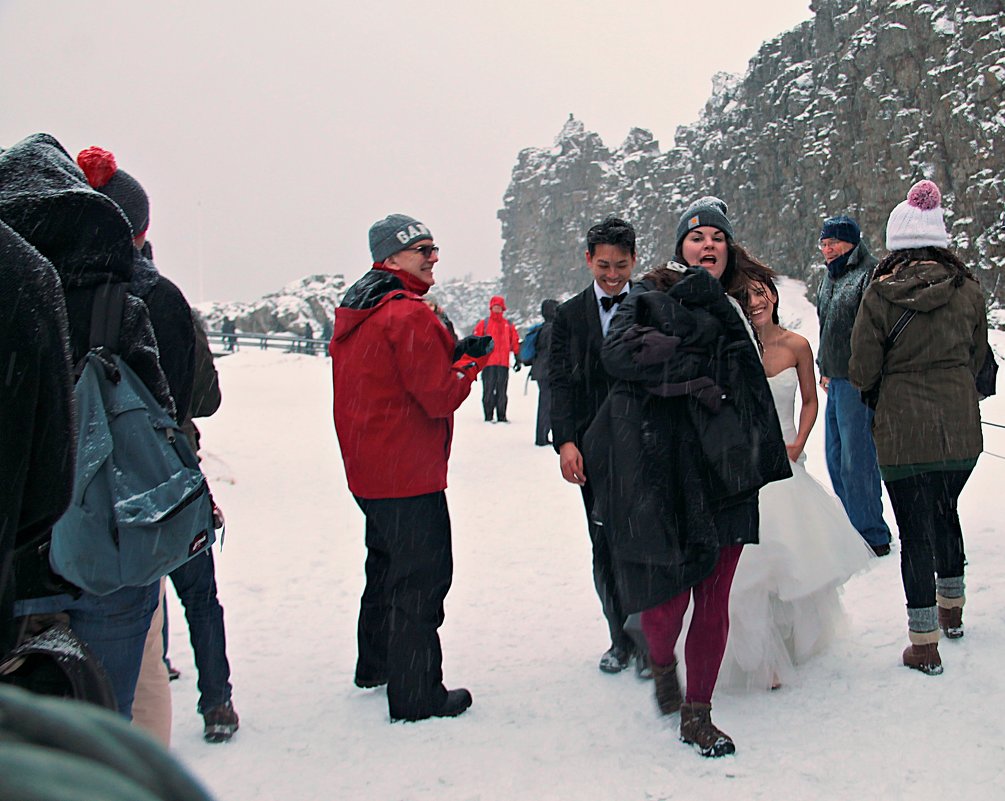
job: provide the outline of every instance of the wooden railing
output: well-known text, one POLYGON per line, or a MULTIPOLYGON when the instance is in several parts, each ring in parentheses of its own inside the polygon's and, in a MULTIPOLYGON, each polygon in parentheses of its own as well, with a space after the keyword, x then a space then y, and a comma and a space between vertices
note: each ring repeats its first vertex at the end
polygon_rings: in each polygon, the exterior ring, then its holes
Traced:
POLYGON ((327 342, 320 339, 312 339, 290 334, 265 334, 241 332, 225 333, 216 329, 206 332, 213 351, 218 354, 233 352, 245 347, 263 350, 277 349, 292 353, 327 356, 327 342))

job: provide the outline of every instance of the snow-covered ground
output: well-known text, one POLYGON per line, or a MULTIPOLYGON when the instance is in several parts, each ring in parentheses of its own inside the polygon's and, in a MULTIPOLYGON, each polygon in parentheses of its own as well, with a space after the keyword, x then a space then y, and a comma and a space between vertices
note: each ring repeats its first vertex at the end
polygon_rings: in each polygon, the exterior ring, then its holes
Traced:
MULTIPOLYGON (((248 350, 218 360, 225 403, 215 417, 202 422, 205 465, 229 525, 217 568, 241 731, 226 746, 203 743, 188 635, 177 599, 171 599, 171 655, 183 675, 174 685, 174 752, 223 801, 301 801, 338 799, 476 801, 503 799, 704 799, 999 799, 1005 791, 1005 740, 1001 733, 1005 636, 1005 557, 999 513, 1005 461, 1005 431, 986 428, 986 450, 960 502, 969 558, 965 638, 941 643, 945 675, 930 678, 899 665, 907 630, 897 551, 847 582, 844 598, 850 625, 828 651, 800 668, 796 680, 773 692, 716 692, 713 717, 738 743, 735 757, 705 760, 677 740, 678 718, 658 716, 650 684, 629 673, 605 676, 595 666, 607 644, 605 624, 592 585, 589 542, 579 492, 561 479, 554 451, 532 446, 537 385, 524 390, 526 371, 510 376, 510 426, 483 423, 479 385, 457 413, 448 495, 453 525, 455 571, 442 632, 446 686, 470 688, 475 705, 460 718, 390 725, 383 690, 359 690, 352 684, 358 598, 363 586, 363 518, 347 490, 330 413, 330 380, 327 359, 248 350)), ((795 281, 782 282, 782 322, 815 340, 816 316, 795 281)), ((826 484, 820 420, 808 445, 808 468, 826 484)), ((1005 424, 1005 397, 983 403, 984 419, 1005 424)))

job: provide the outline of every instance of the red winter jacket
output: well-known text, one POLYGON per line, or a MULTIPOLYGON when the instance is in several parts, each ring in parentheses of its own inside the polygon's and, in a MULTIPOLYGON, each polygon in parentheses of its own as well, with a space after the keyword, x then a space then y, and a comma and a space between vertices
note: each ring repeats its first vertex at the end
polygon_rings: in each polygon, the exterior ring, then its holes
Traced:
MULTIPOLYGON (((486 366, 510 367, 510 353, 518 354, 520 345, 519 335, 514 325, 498 312, 491 312, 489 317, 478 322, 473 332, 475 336, 491 335, 494 342, 494 348, 487 361, 486 366)), ((501 296, 494 296, 490 302, 490 308, 497 303, 505 308, 501 296)))
POLYGON ((335 314, 334 334, 328 350, 332 358, 334 421, 351 493, 367 499, 410 497, 445 490, 453 424, 453 414, 469 393, 478 368, 453 366, 454 338, 418 294, 406 289, 398 274, 374 269, 361 278, 346 294, 335 314))

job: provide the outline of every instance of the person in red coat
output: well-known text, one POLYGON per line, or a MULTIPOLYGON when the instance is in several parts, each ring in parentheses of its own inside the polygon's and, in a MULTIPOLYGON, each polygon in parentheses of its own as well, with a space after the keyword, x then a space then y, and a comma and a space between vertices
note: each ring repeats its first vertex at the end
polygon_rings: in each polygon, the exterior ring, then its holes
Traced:
MULTIPOLYGON (((506 310, 504 298, 499 295, 491 297, 489 304, 490 316, 479 321, 473 332, 475 336, 489 335, 493 338, 494 348, 482 373, 483 393, 483 407, 486 422, 493 422, 493 413, 499 422, 507 422, 507 392, 510 355, 518 356, 520 344, 518 332, 514 325, 502 315, 506 310)), ((514 371, 519 371, 521 366, 517 356, 514 366, 514 371)))
POLYGON ((465 399, 491 345, 490 338, 467 338, 456 345, 452 335, 422 298, 433 284, 438 251, 428 227, 411 217, 395 213, 373 224, 368 235, 374 266, 348 290, 336 312, 334 334, 328 349, 332 359, 334 422, 344 462, 348 485, 366 518, 366 583, 360 606, 355 684, 363 689, 386 685, 391 720, 414 720, 461 715, 473 700, 466 689, 447 690, 442 683, 441 650, 437 631, 444 618, 443 603, 452 581, 451 529, 445 494, 454 412, 465 399))

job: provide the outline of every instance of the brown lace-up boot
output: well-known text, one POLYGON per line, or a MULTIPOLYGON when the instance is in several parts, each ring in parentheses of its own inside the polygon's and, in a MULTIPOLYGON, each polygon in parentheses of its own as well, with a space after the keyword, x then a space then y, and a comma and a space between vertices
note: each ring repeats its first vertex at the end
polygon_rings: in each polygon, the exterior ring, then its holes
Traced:
POLYGON ((938 675, 943 673, 943 667, 938 649, 939 629, 928 632, 921 632, 909 631, 909 638, 911 643, 903 653, 903 664, 912 669, 918 670, 928 675, 938 675))
POLYGON ((695 746, 701 755, 707 757, 719 757, 735 753, 735 744, 729 736, 720 730, 710 721, 711 704, 693 702, 695 703, 683 703, 680 708, 681 717, 680 732, 680 737, 683 742, 695 746))
POLYGON ((661 714, 668 715, 675 713, 680 709, 683 702, 683 698, 677 673, 677 660, 675 659, 672 664, 665 666, 651 664, 656 700, 661 714))

